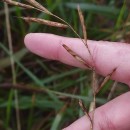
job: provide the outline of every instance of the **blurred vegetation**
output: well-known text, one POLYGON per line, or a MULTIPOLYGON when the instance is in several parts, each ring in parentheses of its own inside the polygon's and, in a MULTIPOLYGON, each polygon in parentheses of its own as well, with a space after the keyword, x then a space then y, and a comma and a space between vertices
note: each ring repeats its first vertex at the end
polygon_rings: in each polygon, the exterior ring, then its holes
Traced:
MULTIPOLYGON (((91 88, 91 72, 87 70, 83 70, 65 65, 62 64, 56 61, 47 60, 37 56, 31 53, 25 48, 23 39, 26 34, 32 32, 54 33, 54 34, 71 37, 76 37, 70 30, 50 27, 33 23, 29 24, 18 18, 14 17, 15 16, 19 17, 22 16, 29 16, 38 17, 51 20, 56 20, 49 16, 39 12, 32 10, 27 10, 12 6, 9 6, 10 20, 15 64, 15 72, 17 79, 16 81, 17 83, 15 87, 12 83, 12 77, 10 60, 10 56, 7 37, 5 18, 4 9, 4 4, 0 0, 0 70, 0 130, 17 130, 16 108, 15 91, 13 88, 17 88, 17 96, 18 104, 20 115, 20 124, 22 129, 27 130, 59 130, 64 127, 68 125, 72 122, 78 118, 83 115, 81 110, 78 105, 78 99, 83 99, 88 107, 92 99, 91 88)), ((106 40, 113 41, 130 42, 130 4, 128 1, 118 0, 57 0, 42 0, 38 2, 40 2, 51 11, 55 14, 61 17, 72 25, 73 25, 76 31, 82 36, 82 33, 77 12, 77 2, 83 11, 87 28, 88 38, 94 40, 106 40)), ((109 81, 104 87, 102 91, 98 94, 97 101, 97 107, 103 104, 107 101, 107 97, 109 93, 113 83, 113 81, 109 81)), ((122 93, 128 91, 128 88, 123 84, 118 84, 112 96, 113 98, 122 93)), ((103 77, 98 77, 100 83, 103 77)))

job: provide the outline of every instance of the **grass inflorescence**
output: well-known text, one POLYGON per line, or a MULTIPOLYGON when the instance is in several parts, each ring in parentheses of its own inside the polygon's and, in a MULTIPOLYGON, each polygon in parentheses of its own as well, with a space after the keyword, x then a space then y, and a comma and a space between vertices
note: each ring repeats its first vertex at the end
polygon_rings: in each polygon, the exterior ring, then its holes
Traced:
MULTIPOLYGON (((35 62, 32 61, 32 56, 23 57, 29 52, 20 45, 23 40, 15 37, 15 32, 17 35, 17 29, 14 24, 22 26, 19 28, 24 28, 28 31, 34 32, 41 31, 47 32, 46 25, 49 26, 58 27, 58 29, 61 29, 62 35, 75 36, 81 39, 90 55, 92 61, 94 62, 91 52, 87 43, 87 37, 98 40, 102 39, 115 41, 116 40, 124 40, 127 36, 130 30, 124 31, 126 27, 130 26, 127 18, 127 8, 126 4, 116 2, 112 3, 94 1, 90 3, 90 1, 84 0, 82 1, 86 4, 81 3, 77 4, 70 1, 65 2, 58 0, 55 2, 50 0, 42 2, 42 4, 34 0, 27 0, 22 3, 10 0, 1 0, 7 4, 14 5, 9 8, 11 27, 12 29, 12 42, 13 40, 12 46, 14 50, 11 55, 7 45, 8 44, 2 44, 8 42, 2 38, 0 46, 3 52, 1 61, 0 70, 2 74, 0 77, 0 84, 2 92, 1 93, 2 95, 0 100, 1 104, 0 106, 1 110, 0 117, 1 115, 1 127, 5 129, 17 129, 34 130, 46 129, 57 130, 62 128, 70 122, 70 117, 73 121, 77 116, 84 114, 80 110, 77 105, 77 100, 80 99, 79 104, 84 113, 90 121, 90 130, 93 130, 94 124, 94 112, 97 104, 98 106, 105 103, 107 99, 105 98, 107 94, 108 86, 114 86, 109 95, 108 99, 110 100, 111 97, 117 83, 114 83, 109 79, 118 67, 116 68, 109 74, 104 78, 97 76, 94 66, 90 66, 87 62, 87 59, 84 59, 71 49, 63 43, 63 46, 66 50, 69 53, 77 60, 83 64, 92 71, 85 71, 78 69, 73 69, 55 62, 43 60, 42 62, 40 58, 35 57, 35 62), (16 65, 13 72, 17 77, 16 81, 14 84, 11 79, 11 73, 7 74, 5 72, 9 72, 10 64, 10 60, 11 56, 16 65), (68 19, 64 6, 68 9, 74 9, 70 15, 72 15, 72 17, 68 19), (25 21, 30 24, 23 27, 23 24, 17 23, 17 19, 25 21), (109 4, 113 4, 113 11, 108 11, 109 4), (19 15, 15 17, 10 16, 14 15, 16 10, 19 15), (43 27, 44 26, 43 30, 38 29, 41 23, 43 27), (14 93, 10 90, 11 88, 19 91, 14 93), (18 6, 28 10, 25 11, 20 8, 20 10, 17 9, 18 6), (100 22, 95 24, 94 20, 98 19, 100 22), (25 119, 22 115, 27 113, 27 118, 25 119), (14 46, 14 41, 18 41, 18 44, 14 46), (90 118, 89 112, 92 111, 92 115, 90 118), (82 10, 89 12, 83 14, 82 10), (22 12, 27 15, 27 17, 23 16, 22 12), (61 19, 60 15, 64 17, 66 19, 61 19), (3 114, 2 111, 5 111, 6 114, 3 114), (36 12, 40 15, 36 16, 36 12), (11 91, 5 91, 5 89, 9 90, 11 91), (121 35, 119 35, 119 29, 121 35), (5 59, 4 56, 8 56, 5 59), (44 4, 48 7, 43 6, 44 4), (31 15, 34 14, 33 18, 31 15), (65 30, 61 28, 66 28, 65 30), (34 69, 37 67, 39 69, 34 69), (83 6, 86 5, 86 8, 83 6), (30 13, 31 10, 33 13, 30 13), (16 110, 16 113, 13 111, 16 110), (13 6, 17 6, 16 8, 13 6), (103 19, 105 16, 105 20, 103 19), (54 15, 53 10, 55 13, 54 15)), ((19 31, 18 37, 22 36, 26 32, 20 33, 19 31)), ((58 34, 57 31, 53 32, 50 27, 49 30, 50 31, 58 34)), ((0 17, 3 17, 2 10, 0 13, 0 17)), ((121 91, 127 91, 118 89, 121 91)), ((112 95, 117 95, 115 93, 112 95)))

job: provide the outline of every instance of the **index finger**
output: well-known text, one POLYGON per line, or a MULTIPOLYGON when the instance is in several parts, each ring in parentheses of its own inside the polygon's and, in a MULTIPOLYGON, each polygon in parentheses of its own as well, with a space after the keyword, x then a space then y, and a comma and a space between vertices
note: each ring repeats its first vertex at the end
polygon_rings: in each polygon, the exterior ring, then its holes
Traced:
POLYGON ((94 63, 93 62, 87 49, 81 40, 76 38, 69 38, 58 36, 51 34, 35 33, 30 34, 26 35, 25 40, 25 44, 28 49, 32 52, 38 55, 49 59, 58 60, 64 63, 74 66, 84 68, 86 67, 73 57, 66 51, 62 45, 63 44, 65 44, 89 63, 92 67, 94 65, 96 72, 104 76, 108 75, 109 74, 113 71, 113 69, 117 68, 116 72, 112 75, 112 79, 125 83, 129 85, 130 83, 130 46, 129 44, 113 42, 101 41, 94 41, 88 40, 88 45, 90 50, 93 57, 94 63))

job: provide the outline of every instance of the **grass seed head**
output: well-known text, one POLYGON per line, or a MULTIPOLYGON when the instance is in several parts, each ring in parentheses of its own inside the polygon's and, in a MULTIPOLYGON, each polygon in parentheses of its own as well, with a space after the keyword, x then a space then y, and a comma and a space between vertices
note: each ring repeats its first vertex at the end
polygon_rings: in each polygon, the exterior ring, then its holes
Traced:
POLYGON ((18 2, 10 0, 2 0, 5 2, 11 5, 19 6, 20 7, 28 9, 34 9, 34 7, 30 5, 25 4, 18 2))
POLYGON ((79 6, 78 7, 78 13, 80 20, 82 28, 84 38, 85 42, 85 45, 88 49, 87 40, 87 36, 85 23, 83 14, 79 6))
MULTIPOLYGON (((86 27, 83 14, 79 6, 78 7, 78 13, 81 24, 82 28, 83 36, 85 41, 83 41, 83 42, 87 49, 89 53, 92 60, 92 62, 94 62, 93 57, 90 50, 88 46, 87 39, 87 34, 86 27)), ((93 66, 92 69, 94 69, 93 66)))
POLYGON ((65 28, 69 27, 67 25, 57 22, 55 22, 51 21, 38 18, 28 17, 19 17, 29 23, 32 22, 36 22, 37 23, 46 25, 56 27, 65 28))
POLYGON ((50 14, 52 14, 49 10, 44 7, 36 1, 34 0, 25 0, 32 5, 45 13, 50 14))
POLYGON ((86 66, 86 67, 91 69, 90 65, 87 63, 86 62, 86 61, 77 54, 67 46, 64 44, 62 46, 76 59, 81 63, 86 66))
POLYGON ((116 67, 111 73, 106 76, 100 86, 97 88, 96 93, 97 94, 103 87, 110 79, 113 74, 117 69, 116 67))

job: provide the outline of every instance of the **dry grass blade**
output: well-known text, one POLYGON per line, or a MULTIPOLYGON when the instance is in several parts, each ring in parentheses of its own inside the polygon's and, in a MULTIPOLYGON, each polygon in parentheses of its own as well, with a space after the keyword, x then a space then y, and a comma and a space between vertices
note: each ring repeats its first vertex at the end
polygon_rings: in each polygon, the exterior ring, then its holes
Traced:
POLYGON ((90 116, 87 110, 87 109, 83 103, 82 100, 79 100, 79 104, 84 113, 90 121, 92 127, 92 121, 90 116))
POLYGON ((85 62, 83 58, 82 58, 72 50, 67 46, 64 44, 62 46, 76 59, 84 65, 89 68, 92 69, 91 66, 86 63, 86 60, 85 62))
POLYGON ((20 18, 24 20, 25 20, 25 21, 30 23, 31 22, 36 22, 37 23, 46 25, 56 27, 65 28, 69 27, 67 25, 57 22, 55 22, 51 21, 38 18, 28 17, 18 17, 20 18))
POLYGON ((34 7, 30 5, 25 4, 18 2, 10 0, 2 0, 5 2, 11 5, 19 6, 20 7, 28 9, 34 9, 34 7))
POLYGON ((105 77, 105 78, 99 87, 97 88, 96 93, 97 94, 108 81, 111 77, 114 72, 115 72, 117 68, 116 68, 111 72, 113 73, 111 73, 105 77))
POLYGON ((44 12, 48 14, 52 14, 52 13, 40 4, 36 1, 34 0, 26 0, 27 2, 39 9, 44 12))
MULTIPOLYGON (((9 17, 9 9, 7 4, 5 1, 4 5, 5 11, 5 16, 6 26, 7 32, 7 36, 9 47, 10 59, 11 65, 12 77, 13 85, 17 84, 16 83, 16 76, 17 78, 15 68, 15 62, 13 56, 13 49, 12 38, 11 29, 9 17)), ((21 130, 21 123, 20 118, 19 105, 18 94, 16 90, 14 92, 15 100, 16 114, 17 129, 17 130, 21 130)), ((7 125, 9 122, 9 118, 11 117, 8 117, 8 121, 7 125)), ((12 98, 14 97, 9 97, 12 98)))

